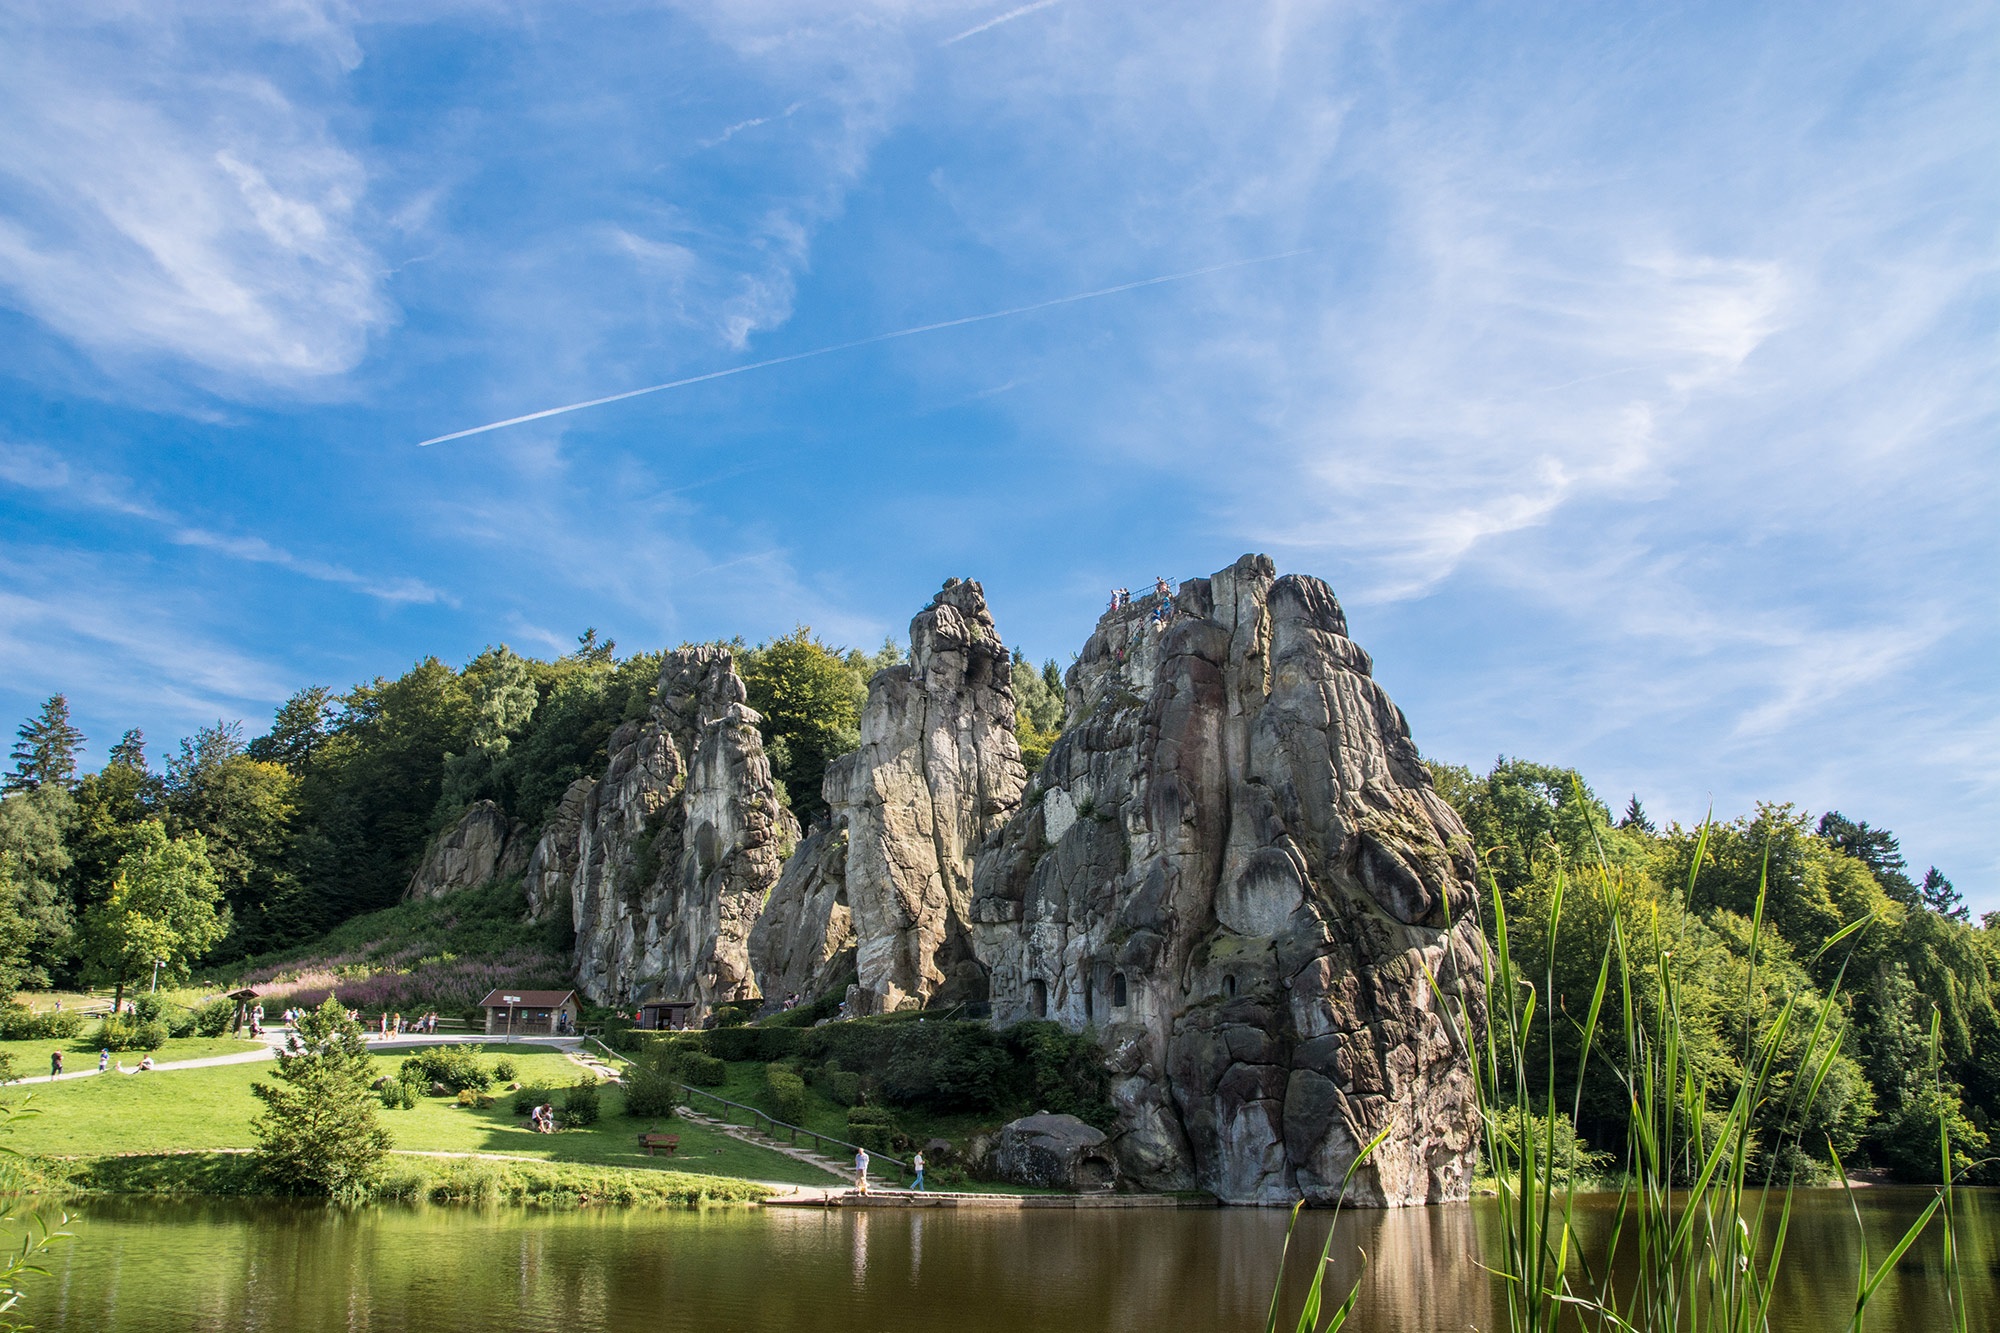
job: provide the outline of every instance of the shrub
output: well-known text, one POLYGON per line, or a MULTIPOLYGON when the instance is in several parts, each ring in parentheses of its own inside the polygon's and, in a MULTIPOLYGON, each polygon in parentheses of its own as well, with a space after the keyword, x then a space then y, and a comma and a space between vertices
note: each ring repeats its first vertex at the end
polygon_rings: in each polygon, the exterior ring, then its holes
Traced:
POLYGON ((235 1003, 227 999, 216 999, 192 1011, 195 1035, 206 1037, 219 1037, 227 1031, 234 1016, 235 1003))
POLYGON ((492 1071, 493 1078, 498 1081, 509 1082, 517 1078, 517 1067, 513 1059, 503 1056, 495 1062, 492 1071))
POLYGON ((822 1072, 819 1082, 822 1091, 829 1099, 842 1106, 853 1107, 862 1102, 864 1090, 861 1076, 855 1072, 841 1069, 835 1062, 829 1062, 822 1072))
POLYGON ((720 1086, 726 1082, 728 1075, 726 1063, 720 1058, 694 1051, 686 1051, 678 1054, 675 1061, 681 1081, 698 1086, 707 1087, 720 1086))
POLYGON ((9 1003, 0 1012, 0 1040, 70 1040, 81 1032, 84 1020, 80 1012, 69 1010, 37 1013, 24 1003, 9 1003))
POLYGON ((492 1077, 479 1063, 480 1048, 476 1045, 445 1045, 420 1050, 408 1056, 399 1072, 399 1077, 415 1081, 441 1083, 454 1093, 468 1089, 483 1091, 491 1085, 492 1077))
POLYGON ((110 1015, 102 1021, 93 1039, 93 1044, 114 1051, 149 1051, 157 1049, 167 1041, 168 1033, 165 1024, 155 1021, 150 1023, 137 1021, 132 1015, 110 1015))
POLYGON ((185 1011, 174 1016, 167 1024, 169 1035, 174 1038, 194 1037, 196 1028, 195 1014, 191 1011, 185 1011))
POLYGON ((406 1110, 413 1109, 419 1102, 418 1092, 413 1084, 397 1079, 392 1079, 382 1085, 379 1093, 386 1109, 406 1110))
POLYGON ((463 1108, 484 1109, 489 1108, 495 1104, 496 1100, 492 1095, 468 1088, 459 1091, 456 1098, 456 1104, 463 1108))
POLYGON ((794 1068, 774 1062, 766 1066, 765 1078, 779 1118, 794 1124, 800 1123, 806 1114, 808 1103, 807 1087, 803 1078, 794 1068))
POLYGON ((557 1123, 562 1129, 584 1127, 597 1123, 600 1113, 598 1079, 586 1073, 577 1082, 566 1089, 561 1103, 556 1110, 557 1123))
POLYGON ((717 1031, 747 1025, 765 1001, 758 999, 754 1000, 724 1002, 713 1007, 717 1031))
POLYGON ((847 1114, 849 1140, 873 1152, 891 1153, 906 1149, 912 1141, 903 1133, 893 1113, 883 1106, 857 1106, 850 1109, 847 1114))
POLYGON ((20 1076, 14 1064, 12 1053, 0 1052, 0 1084, 12 1083, 17 1080, 20 1076))
POLYGON ((624 1076, 625 1090, 625 1114, 644 1119, 658 1119, 675 1115, 681 1102, 680 1083, 684 1078, 682 1068, 689 1059, 709 1060, 713 1058, 694 1054, 677 1054, 669 1048, 655 1048, 645 1053, 629 1067, 624 1076))
POLYGON ((517 1089, 513 1096, 512 1111, 517 1116, 527 1116, 536 1107, 553 1100, 553 1089, 547 1085, 541 1084, 529 1084, 517 1089))
POLYGON ((799 1029, 787 1027, 749 1027, 716 1028, 701 1034, 700 1048, 708 1054, 729 1062, 766 1062, 787 1058, 799 1052, 804 1033, 799 1029))
POLYGON ((156 993, 137 994, 132 1001, 132 1015, 142 1023, 161 1021, 164 1013, 164 1003, 156 993))

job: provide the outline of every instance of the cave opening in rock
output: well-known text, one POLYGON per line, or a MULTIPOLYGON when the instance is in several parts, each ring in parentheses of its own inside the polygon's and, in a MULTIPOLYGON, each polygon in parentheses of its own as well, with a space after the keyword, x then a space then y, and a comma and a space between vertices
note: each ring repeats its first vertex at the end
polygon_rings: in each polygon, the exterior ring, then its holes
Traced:
POLYGON ((1111 989, 1111 1002, 1114 1008, 1121 1008, 1126 1006, 1128 1002, 1127 980, 1123 972, 1113 973, 1111 989))
POLYGON ((1226 974, 1223 979, 1223 990, 1225 997, 1232 998, 1237 994, 1237 980, 1233 974, 1226 974))
POLYGON ((1046 981, 1039 979, 1029 981, 1028 990, 1029 1009, 1034 1019, 1043 1019, 1047 1018, 1048 998, 1046 981))

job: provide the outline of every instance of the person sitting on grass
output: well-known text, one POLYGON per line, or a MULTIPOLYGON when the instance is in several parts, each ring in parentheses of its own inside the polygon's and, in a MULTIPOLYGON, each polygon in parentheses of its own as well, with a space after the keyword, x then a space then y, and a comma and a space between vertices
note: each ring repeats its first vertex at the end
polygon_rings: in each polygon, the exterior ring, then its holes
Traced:
POLYGON ((153 1070, 155 1064, 153 1056, 149 1054, 142 1058, 137 1068, 139 1072, 148 1072, 153 1070))

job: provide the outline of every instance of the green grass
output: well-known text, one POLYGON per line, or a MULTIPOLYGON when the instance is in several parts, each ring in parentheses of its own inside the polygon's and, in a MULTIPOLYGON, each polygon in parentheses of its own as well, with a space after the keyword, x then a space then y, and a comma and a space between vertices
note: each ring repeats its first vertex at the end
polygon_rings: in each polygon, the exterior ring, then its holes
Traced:
MULTIPOLYGON (((50 1053, 59 1049, 64 1052, 66 1073, 94 1067, 99 1047, 90 1039, 94 1028, 92 1023, 79 1037, 65 1041, 0 1041, 0 1052, 11 1056, 16 1074, 23 1077, 48 1074, 50 1053)), ((159 1063, 242 1053, 257 1050, 263 1044, 224 1036, 212 1038, 197 1037, 168 1039, 159 1049, 149 1052, 140 1051, 112 1052, 113 1065, 122 1060, 129 1068, 149 1053, 159 1063)))
MULTIPOLYGON (((563 1208, 596 1206, 694 1206, 719 1202, 749 1203, 768 1197, 770 1190, 754 1182, 692 1173, 556 1163, 427 1158, 393 1155, 371 1195, 372 1201, 512 1205, 563 1208)), ((68 1196, 101 1194, 165 1197, 258 1195, 266 1188, 252 1156, 239 1152, 191 1152, 185 1153, 41 1159, 28 1163, 30 1179, 22 1181, 37 1191, 68 1196)))
MULTIPOLYGON (((8 1145, 26 1154, 49 1157, 153 1154, 255 1146, 250 1123, 261 1107, 249 1089, 254 1080, 271 1077, 268 1064, 242 1064, 40 1085, 12 1097, 17 1104, 28 1091, 39 1114, 15 1122, 8 1145)), ((686 1174, 812 1185, 835 1183, 826 1173, 775 1151, 741 1142, 707 1127, 680 1120, 659 1126, 682 1140, 676 1157, 647 1158, 636 1136, 653 1125, 623 1116, 620 1090, 607 1086, 602 1093, 603 1117, 596 1126, 549 1135, 532 1133, 511 1113, 511 1098, 496 1087, 496 1104, 484 1110, 458 1107, 452 1099, 424 1097, 411 1111, 383 1110, 380 1115, 398 1150, 414 1152, 505 1154, 553 1163, 675 1171, 686 1174)), ((565 1058, 537 1047, 507 1048, 523 1082, 572 1083, 582 1072, 565 1058)), ((377 1056, 382 1073, 393 1073, 402 1056, 377 1056)))

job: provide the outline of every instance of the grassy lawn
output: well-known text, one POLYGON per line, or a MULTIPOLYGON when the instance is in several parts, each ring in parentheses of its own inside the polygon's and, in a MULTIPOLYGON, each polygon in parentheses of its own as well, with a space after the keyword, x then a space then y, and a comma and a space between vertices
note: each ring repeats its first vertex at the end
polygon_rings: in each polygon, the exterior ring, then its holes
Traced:
MULTIPOLYGON (((54 1156, 142 1153, 254 1146, 249 1122, 261 1107, 249 1090, 253 1080, 271 1077, 267 1064, 242 1064, 35 1086, 31 1105, 41 1113, 15 1123, 8 1145, 25 1153, 54 1156)), ((636 1136, 653 1125, 625 1118, 618 1089, 608 1086, 602 1094, 603 1117, 596 1126, 549 1135, 532 1133, 511 1112, 511 1097, 496 1086, 496 1104, 486 1110, 460 1108, 451 1099, 424 1097, 413 1110, 382 1110, 381 1119, 401 1151, 510 1154, 546 1161, 647 1169, 671 1168, 686 1173, 816 1185, 832 1183, 826 1174, 777 1152, 740 1142, 709 1128, 682 1121, 660 1126, 682 1139, 676 1157, 647 1158, 636 1136)), ((581 1072, 562 1056, 539 1048, 509 1048, 522 1082, 572 1083, 581 1072)), ((395 1054, 376 1057, 383 1072, 392 1072, 404 1058, 395 1054)))
MULTIPOLYGON (((47 1075, 51 1053, 59 1048, 64 1052, 66 1073, 94 1067, 99 1048, 90 1040, 93 1024, 79 1037, 66 1041, 0 1041, 0 1052, 11 1057, 17 1076, 47 1075)), ((157 1063, 194 1059, 253 1051, 263 1044, 225 1036, 212 1038, 197 1037, 170 1039, 155 1051, 112 1052, 114 1064, 121 1060, 129 1067, 135 1065, 147 1054, 151 1054, 157 1063)))

